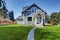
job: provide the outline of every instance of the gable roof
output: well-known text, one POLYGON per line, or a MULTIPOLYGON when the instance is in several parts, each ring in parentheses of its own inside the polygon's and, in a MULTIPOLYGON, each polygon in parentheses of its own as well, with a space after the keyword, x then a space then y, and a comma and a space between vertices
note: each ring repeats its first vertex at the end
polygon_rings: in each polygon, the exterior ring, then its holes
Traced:
POLYGON ((21 12, 27 12, 25 11, 29 9, 34 6, 35 6, 41 10, 43 13, 44 11, 46 15, 46 12, 39 7, 34 3, 32 5, 23 11, 21 12))
POLYGON ((23 8, 22 12, 23 11, 30 7, 31 6, 27 6, 23 7, 23 8))

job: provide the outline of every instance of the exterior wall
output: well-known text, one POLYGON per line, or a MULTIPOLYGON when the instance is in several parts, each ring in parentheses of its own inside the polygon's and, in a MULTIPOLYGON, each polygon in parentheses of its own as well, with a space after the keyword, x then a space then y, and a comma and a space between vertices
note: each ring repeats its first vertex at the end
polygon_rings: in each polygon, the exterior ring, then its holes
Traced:
POLYGON ((37 17, 35 16, 39 13, 40 13, 42 17, 41 21, 42 19, 41 24, 42 26, 43 24, 43 20, 44 16, 43 18, 44 13, 39 9, 36 7, 32 7, 32 8, 28 10, 24 13, 25 19, 24 17, 25 23, 26 24, 36 24, 36 19, 37 17), (32 17, 34 20, 35 21, 27 21, 27 17, 32 17), (36 12, 31 13, 33 12, 31 12, 33 8, 36 8, 36 12), (34 18, 35 18, 35 19, 34 19, 34 18))
MULTIPOLYGON (((33 16, 33 14, 31 14, 29 16, 24 16, 23 20, 24 19, 24 24, 33 25, 34 24, 35 25, 36 24, 37 18, 36 16, 33 16), (32 17, 32 21, 27 21, 27 17, 32 17)), ((43 18, 45 20, 45 14, 44 15, 42 15, 42 17, 41 17, 41 23, 39 25, 43 25, 43 18)), ((44 22, 46 22, 44 21, 44 22)), ((35 14, 35 13, 34 13, 35 14)), ((45 24, 45 23, 44 24, 45 24)))
POLYGON ((24 17, 24 24, 28 24, 29 25, 33 23, 32 21, 27 21, 27 17, 24 17))
POLYGON ((34 7, 31 8, 24 13, 24 16, 28 16, 33 13, 38 13, 38 11, 39 11, 43 12, 41 10, 34 6, 34 7), (34 8, 36 8, 36 12, 32 12, 34 8))
POLYGON ((23 24, 23 21, 16 20, 17 24, 23 24))
POLYGON ((41 23, 38 25, 43 25, 43 21, 45 25, 45 21, 42 20, 45 20, 45 13, 41 11, 41 10, 34 6, 35 7, 32 7, 23 14, 23 24, 34 25, 32 24, 36 25, 37 17, 36 15, 39 13, 41 14, 41 23), (32 17, 32 21, 27 21, 27 17, 32 17), (36 12, 32 12, 32 8, 33 9, 36 8, 36 12))

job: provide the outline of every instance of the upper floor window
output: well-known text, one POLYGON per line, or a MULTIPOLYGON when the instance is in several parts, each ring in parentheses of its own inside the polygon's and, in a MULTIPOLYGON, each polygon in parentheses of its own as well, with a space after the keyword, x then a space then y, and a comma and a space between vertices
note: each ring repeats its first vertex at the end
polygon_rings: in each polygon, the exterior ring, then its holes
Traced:
POLYGON ((34 7, 30 10, 33 12, 31 13, 36 12, 36 8, 34 7))

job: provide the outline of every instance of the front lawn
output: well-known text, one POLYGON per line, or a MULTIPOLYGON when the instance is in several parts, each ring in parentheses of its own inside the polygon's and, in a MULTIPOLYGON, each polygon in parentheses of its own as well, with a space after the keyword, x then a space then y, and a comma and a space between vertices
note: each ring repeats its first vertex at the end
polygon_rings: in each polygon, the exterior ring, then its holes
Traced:
POLYGON ((34 36, 35 34, 34 39, 37 40, 60 40, 60 26, 47 26, 40 28, 36 28, 35 32, 34 36))
POLYGON ((29 26, 31 27, 26 27, 22 25, 16 25, 18 24, 14 25, 8 25, 0 26, 0 40, 27 40, 28 33, 31 29, 33 27, 29 26))

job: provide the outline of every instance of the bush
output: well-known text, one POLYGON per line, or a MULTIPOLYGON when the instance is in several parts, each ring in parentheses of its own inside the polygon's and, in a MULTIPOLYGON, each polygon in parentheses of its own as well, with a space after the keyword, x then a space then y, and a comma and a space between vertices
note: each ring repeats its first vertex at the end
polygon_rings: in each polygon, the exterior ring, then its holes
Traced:
POLYGON ((59 24, 60 21, 59 16, 60 18, 59 13, 55 12, 53 13, 52 13, 50 17, 51 21, 52 24, 55 25, 59 24))

